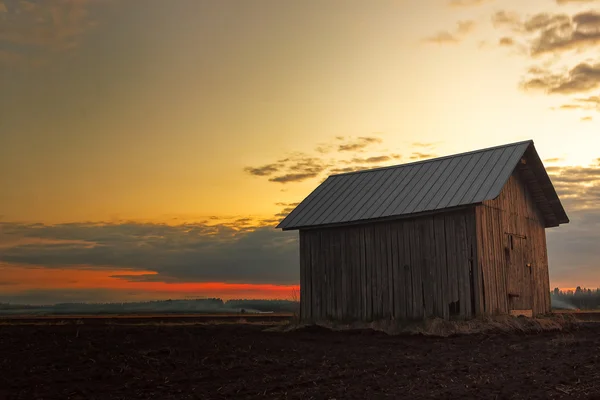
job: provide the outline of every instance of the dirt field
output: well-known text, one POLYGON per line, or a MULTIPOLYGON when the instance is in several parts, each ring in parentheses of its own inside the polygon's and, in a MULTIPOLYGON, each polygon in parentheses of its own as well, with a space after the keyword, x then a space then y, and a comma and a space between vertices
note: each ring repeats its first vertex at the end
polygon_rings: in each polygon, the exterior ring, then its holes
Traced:
POLYGON ((600 328, 597 323, 590 323, 571 333, 550 333, 527 335, 504 334, 465 336, 441 339, 418 337, 396 337, 374 332, 332 332, 316 328, 288 333, 264 332, 267 321, 254 324, 195 324, 194 320, 161 321, 121 318, 76 320, 0 321, 0 399, 192 399, 287 398, 307 399, 432 398, 540 398, 600 398, 600 328))

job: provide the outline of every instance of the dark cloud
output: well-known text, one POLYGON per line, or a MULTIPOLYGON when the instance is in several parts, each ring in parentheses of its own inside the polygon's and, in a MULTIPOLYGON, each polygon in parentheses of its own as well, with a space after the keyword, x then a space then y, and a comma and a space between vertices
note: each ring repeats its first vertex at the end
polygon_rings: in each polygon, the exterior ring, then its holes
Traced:
POLYGON ((275 215, 277 217, 281 220, 283 219, 297 207, 299 203, 277 203, 277 205, 279 205, 283 207, 283 208, 280 212, 275 215))
POLYGON ((453 44, 458 43, 462 41, 466 35, 473 31, 476 25, 474 21, 469 20, 465 21, 461 21, 457 22, 457 27, 454 32, 446 31, 441 31, 431 36, 424 39, 425 42, 439 44, 453 44))
POLYGON ((566 280, 584 282, 591 279, 596 282, 600 280, 600 276, 597 264, 598 233, 600 229, 600 158, 592 166, 555 166, 547 167, 548 173, 567 212, 571 222, 558 228, 547 230, 551 278, 562 282, 566 280))
MULTIPOLYGON (((572 19, 565 15, 556 15, 550 16, 546 15, 538 16, 536 23, 531 24, 531 30, 539 30, 539 35, 532 45, 531 51, 533 55, 544 54, 544 53, 568 50, 587 47, 600 43, 600 14, 593 11, 588 11, 582 13, 576 14, 572 19)), ((530 23, 537 17, 533 17, 530 23)))
POLYGON ((293 232, 281 232, 269 227, 240 228, 224 224, 209 225, 201 224, 188 224, 173 226, 158 224, 87 224, 31 225, 12 223, 2 223, 3 234, 24 237, 50 239, 54 241, 67 240, 81 241, 81 244, 61 243, 23 244, 3 249, 0 256, 2 262, 41 266, 48 268, 116 268, 153 271, 158 274, 157 279, 180 282, 277 283, 297 283, 298 275, 297 234, 293 232))
POLYGON ((508 11, 499 11, 492 16, 492 23, 497 28, 507 28, 517 33, 531 38, 528 53, 533 56, 537 56, 550 53, 557 53, 569 50, 588 48, 600 43, 600 14, 596 11, 585 11, 572 16, 565 14, 540 13, 523 20, 516 13, 508 11))
POLYGON ((515 44, 514 39, 513 39, 510 37, 503 37, 499 39, 499 45, 502 46, 512 46, 515 44))
POLYGON ((269 179, 269 181, 278 183, 282 183, 301 182, 313 178, 317 177, 320 173, 312 172, 305 173, 292 173, 286 174, 269 179))
POLYGON ((598 269, 598 233, 600 229, 600 213, 597 209, 587 210, 577 210, 567 209, 570 220, 569 224, 547 230, 547 239, 550 275, 551 281, 571 285, 584 285, 590 281, 589 285, 594 285, 600 282, 600 269, 598 269))
POLYGON ((282 166, 282 164, 269 164, 259 167, 246 167, 244 170, 248 173, 252 175, 259 176, 268 176, 273 174, 279 171, 282 166))
POLYGON ((286 172, 280 175, 271 178, 268 180, 272 182, 283 183, 299 182, 316 177, 322 172, 330 166, 321 158, 311 157, 303 154, 299 154, 280 161, 283 162, 286 168, 286 172))
POLYGON ((317 177, 322 172, 329 166, 322 158, 312 157, 302 153, 295 153, 283 159, 277 160, 277 162, 258 167, 245 167, 245 172, 255 176, 272 176, 268 181, 279 183, 283 183, 298 182, 317 177))
POLYGON ((525 80, 522 84, 523 89, 542 90, 550 94, 571 94, 589 91, 600 87, 600 63, 596 64, 581 63, 574 67, 566 73, 560 74, 556 74, 548 71, 525 80))
POLYGON ((554 163, 559 162, 563 160, 562 158, 550 158, 542 160, 546 163, 554 163))
MULTIPOLYGON (((334 174, 365 169, 364 165, 381 163, 401 158, 401 154, 385 154, 387 150, 382 155, 366 157, 355 157, 345 160, 327 159, 322 156, 312 156, 302 153, 293 153, 275 162, 258 167, 246 167, 244 171, 256 176, 268 176, 270 182, 285 184, 304 181, 320 177, 324 180, 323 174, 334 174), (336 165, 344 164, 349 166, 345 168, 336 165)), ((352 138, 341 136, 336 136, 333 143, 320 144, 315 150, 317 153, 324 154, 335 148, 341 153, 349 152, 358 153, 363 153, 370 147, 384 142, 381 138, 376 136, 363 136, 352 138)), ((433 143, 418 143, 417 145, 424 147, 432 147, 433 143)), ((281 212, 276 216, 282 216, 281 212)))
POLYGON ((556 189, 562 201, 569 210, 587 210, 592 209, 600 211, 600 158, 593 165, 585 167, 579 166, 551 166, 546 168, 556 189))
MULTIPOLYGON (((358 151, 363 150, 371 145, 381 143, 382 139, 378 137, 359 137, 355 140, 353 140, 338 146, 338 152, 354 151, 358 151)), ((336 139, 340 140, 344 140, 344 138, 337 137, 336 139)))

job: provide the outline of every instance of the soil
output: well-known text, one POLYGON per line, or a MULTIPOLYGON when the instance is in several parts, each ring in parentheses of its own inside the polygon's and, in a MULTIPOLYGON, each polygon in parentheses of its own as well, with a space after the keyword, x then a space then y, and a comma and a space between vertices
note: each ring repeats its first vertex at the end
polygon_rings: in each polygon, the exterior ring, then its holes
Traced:
POLYGON ((53 324, 41 320, 38 325, 0 322, 0 399, 217 399, 272 398, 314 399, 429 398, 541 399, 556 398, 600 398, 600 324, 589 323, 572 332, 551 332, 524 335, 512 334, 469 335, 446 338, 390 336, 372 331, 334 332, 315 327, 289 332, 265 332, 266 324, 192 324, 142 323, 138 320, 72 320, 53 324))

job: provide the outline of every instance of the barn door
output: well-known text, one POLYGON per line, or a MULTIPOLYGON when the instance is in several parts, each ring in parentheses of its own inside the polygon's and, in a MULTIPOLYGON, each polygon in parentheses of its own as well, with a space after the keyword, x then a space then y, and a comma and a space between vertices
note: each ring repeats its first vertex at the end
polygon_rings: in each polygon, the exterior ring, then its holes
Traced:
POLYGON ((505 242, 507 281, 508 304, 511 315, 525 315, 532 316, 533 303, 532 276, 531 264, 529 263, 526 250, 527 246, 526 237, 522 235, 508 233, 505 236, 506 244, 505 242))

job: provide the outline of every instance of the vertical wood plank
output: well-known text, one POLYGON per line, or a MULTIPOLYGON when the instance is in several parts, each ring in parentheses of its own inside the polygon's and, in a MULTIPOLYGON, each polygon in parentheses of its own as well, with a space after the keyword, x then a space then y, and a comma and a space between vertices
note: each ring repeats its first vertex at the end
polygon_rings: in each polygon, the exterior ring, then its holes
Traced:
POLYGON ((299 236, 299 246, 300 268, 300 313, 299 317, 301 321, 307 320, 307 313, 306 309, 307 297, 306 292, 307 286, 306 282, 307 272, 307 260, 305 255, 306 249, 306 241, 304 233, 301 229, 298 234, 299 236))
POLYGON ((396 266, 397 262, 396 255, 393 253, 395 248, 394 243, 396 224, 392 223, 388 223, 386 232, 387 254, 388 258, 387 267, 387 279, 388 301, 388 318, 392 319, 395 317, 394 278, 394 270, 396 266))
POLYGON ((436 274, 438 281, 437 296, 437 300, 435 312, 437 316, 447 319, 449 318, 449 310, 448 306, 449 302, 448 291, 447 260, 446 249, 445 219, 443 215, 438 215, 434 217, 434 228, 436 263, 436 274))
POLYGON ((364 238, 365 244, 364 248, 365 252, 365 265, 366 295, 366 307, 367 321, 372 321, 374 317, 373 310, 374 281, 373 276, 374 276, 373 257, 373 227, 370 225, 364 227, 364 238))
POLYGON ((421 276, 422 264, 420 238, 418 232, 418 227, 415 221, 409 221, 410 236, 411 272, 411 281, 412 296, 411 300, 413 313, 412 313, 411 318, 416 319, 423 319, 424 315, 423 298, 423 294, 421 276))

